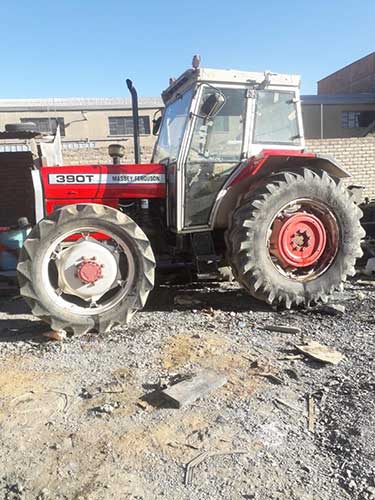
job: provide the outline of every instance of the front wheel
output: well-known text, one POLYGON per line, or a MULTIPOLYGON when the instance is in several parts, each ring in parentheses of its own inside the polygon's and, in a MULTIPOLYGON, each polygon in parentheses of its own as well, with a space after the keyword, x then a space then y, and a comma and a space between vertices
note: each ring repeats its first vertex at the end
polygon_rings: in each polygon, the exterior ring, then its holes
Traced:
POLYGON ((155 259, 148 238, 132 219, 115 209, 98 204, 67 205, 39 222, 33 229, 26 240, 21 251, 17 269, 21 295, 26 299, 34 315, 50 323, 53 329, 58 330, 63 329, 69 332, 81 334, 91 330, 105 331, 115 324, 127 323, 135 311, 143 307, 148 295, 154 284, 155 259))
POLYGON ((288 309, 294 304, 308 304, 328 300, 329 295, 349 276, 355 273, 354 267, 356 259, 362 255, 360 242, 365 233, 360 224, 362 213, 351 199, 351 195, 342 183, 337 183, 326 172, 316 173, 304 168, 301 174, 283 172, 269 178, 253 192, 247 193, 232 216, 226 236, 228 251, 228 258, 236 278, 251 295, 269 303, 283 303, 288 309))

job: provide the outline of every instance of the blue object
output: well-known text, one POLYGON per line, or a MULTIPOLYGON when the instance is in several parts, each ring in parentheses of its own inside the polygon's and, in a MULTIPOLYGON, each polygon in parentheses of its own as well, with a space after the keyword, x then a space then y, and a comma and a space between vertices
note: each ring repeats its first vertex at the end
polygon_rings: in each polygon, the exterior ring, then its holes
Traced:
POLYGON ((0 271, 9 271, 16 270, 18 259, 19 250, 21 249, 25 240, 27 236, 31 230, 31 226, 26 228, 20 229, 18 228, 0 232, 0 271))

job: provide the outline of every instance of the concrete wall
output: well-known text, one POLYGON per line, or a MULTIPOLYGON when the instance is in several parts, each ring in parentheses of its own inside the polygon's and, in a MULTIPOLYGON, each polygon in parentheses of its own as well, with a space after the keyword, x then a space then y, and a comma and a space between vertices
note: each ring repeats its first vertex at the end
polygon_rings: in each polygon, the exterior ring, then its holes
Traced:
MULTIPOLYGON (((131 139, 132 135, 120 136, 110 134, 108 117, 124 116, 127 117, 132 117, 132 109, 109 109, 107 110, 83 110, 87 119, 84 119, 81 111, 69 111, 65 110, 47 111, 2 111, 0 114, 0 130, 4 130, 5 124, 10 123, 19 123, 21 119, 29 118, 31 122, 33 118, 46 118, 63 117, 65 124, 65 137, 63 137, 63 142, 90 141, 104 141, 119 142, 127 138, 131 139)), ((138 111, 140 116, 149 116, 150 126, 152 130, 152 118, 157 108, 142 108, 138 111)), ((146 135, 141 135, 141 142, 146 146, 152 147, 155 139, 151 133, 146 135)))
MULTIPOLYGON (((133 140, 130 139, 126 141, 112 140, 114 141, 96 141, 94 147, 78 149, 66 149, 64 146, 63 153, 63 157, 64 165, 100 164, 110 164, 112 161, 108 154, 108 145, 114 143, 124 145, 125 151, 125 155, 121 161, 121 163, 134 163, 134 155, 133 140)), ((146 163, 150 161, 152 155, 153 147, 152 141, 147 141, 147 144, 141 137, 141 159, 142 163, 146 163)))
POLYGON ((375 198, 375 135, 362 138, 342 138, 318 140, 306 140, 306 147, 307 150, 334 157, 341 166, 349 172, 352 176, 347 182, 349 184, 361 185, 365 187, 364 194, 370 198, 375 198))
POLYGON ((322 108, 320 104, 302 104, 302 112, 304 127, 304 131, 306 139, 320 139, 322 134, 324 139, 333 138, 362 136, 364 132, 365 128, 344 128, 342 125, 342 113, 345 112, 375 111, 375 104, 324 104, 322 108))

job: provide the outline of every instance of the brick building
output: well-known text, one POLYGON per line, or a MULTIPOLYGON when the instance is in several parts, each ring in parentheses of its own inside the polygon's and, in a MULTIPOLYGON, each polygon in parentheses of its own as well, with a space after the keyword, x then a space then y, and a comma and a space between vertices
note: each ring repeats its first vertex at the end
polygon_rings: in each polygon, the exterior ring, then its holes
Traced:
POLYGON ((375 94, 375 52, 374 52, 360 59, 329 75, 318 81, 318 95, 328 95, 368 93, 375 94))
POLYGON ((375 51, 318 81, 318 95, 302 95, 302 106, 306 139, 325 139, 359 137, 364 137, 374 129, 375 123, 375 51))

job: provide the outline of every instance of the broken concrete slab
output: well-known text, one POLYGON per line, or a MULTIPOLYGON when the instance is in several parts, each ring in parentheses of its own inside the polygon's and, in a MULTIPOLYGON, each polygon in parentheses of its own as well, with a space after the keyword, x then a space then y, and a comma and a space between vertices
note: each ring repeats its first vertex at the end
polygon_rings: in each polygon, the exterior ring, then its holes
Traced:
POLYGON ((223 374, 217 372, 211 369, 203 369, 188 379, 186 379, 162 391, 163 396, 172 403, 175 407, 180 408, 187 405, 204 396, 210 392, 224 385, 227 381, 227 377, 223 374))
POLYGON ((328 363, 336 365, 345 358, 343 355, 337 351, 322 344, 316 341, 312 340, 305 344, 295 345, 296 349, 306 355, 321 362, 328 363))

